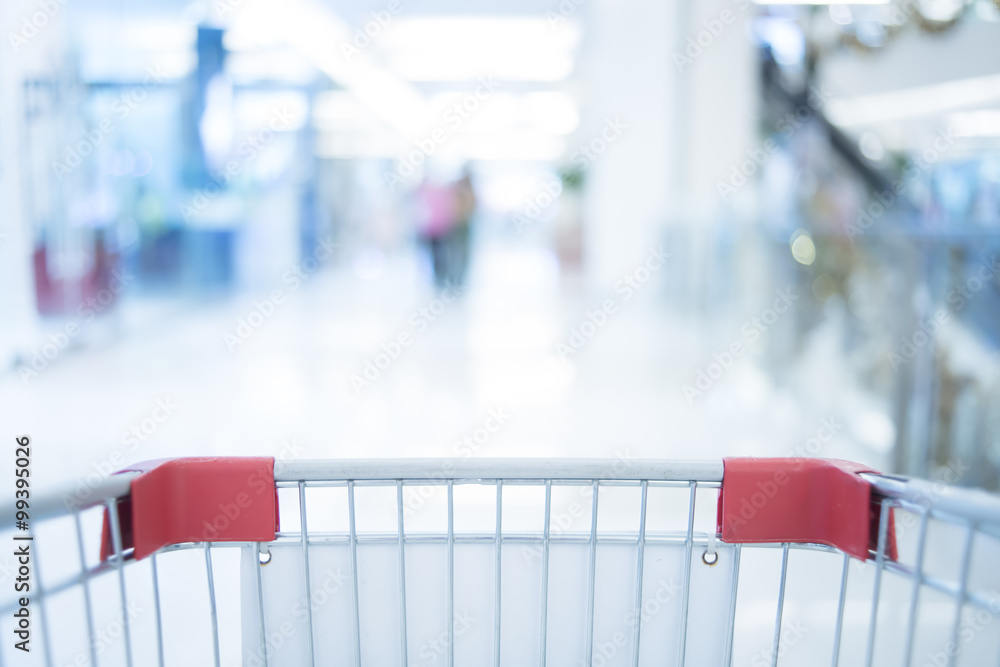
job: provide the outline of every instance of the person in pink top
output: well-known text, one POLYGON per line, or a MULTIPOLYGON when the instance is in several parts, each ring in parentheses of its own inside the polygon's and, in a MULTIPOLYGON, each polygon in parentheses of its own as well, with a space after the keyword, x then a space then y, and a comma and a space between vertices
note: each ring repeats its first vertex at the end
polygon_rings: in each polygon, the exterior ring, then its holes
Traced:
POLYGON ((440 287, 444 285, 448 277, 449 247, 449 233, 455 221, 455 203, 451 187, 433 183, 426 178, 417 191, 418 213, 418 234, 421 241, 427 245, 431 256, 435 283, 440 287))

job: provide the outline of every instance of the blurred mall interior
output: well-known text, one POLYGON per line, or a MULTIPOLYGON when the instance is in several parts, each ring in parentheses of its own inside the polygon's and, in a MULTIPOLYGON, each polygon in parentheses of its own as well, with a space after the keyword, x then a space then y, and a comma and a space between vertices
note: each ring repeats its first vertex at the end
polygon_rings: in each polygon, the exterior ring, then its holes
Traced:
POLYGON ((3 0, 0 11, 0 413, 5 432, 32 434, 39 484, 61 483, 144 459, 195 454, 266 454, 284 457, 579 456, 711 459, 729 455, 805 455, 856 459, 886 470, 996 489, 1000 466, 1000 87, 1000 6, 993 0, 878 0, 847 4, 792 4, 723 0, 3 0))

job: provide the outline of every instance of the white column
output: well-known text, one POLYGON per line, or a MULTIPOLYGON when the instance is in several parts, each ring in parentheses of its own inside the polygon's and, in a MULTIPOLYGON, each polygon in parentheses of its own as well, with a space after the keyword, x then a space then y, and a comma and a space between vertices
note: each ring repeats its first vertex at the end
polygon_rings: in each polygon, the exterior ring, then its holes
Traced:
POLYGON ((649 245, 659 240, 658 235, 667 208, 671 142, 670 129, 676 117, 669 97, 676 73, 668 58, 674 41, 672 26, 675 10, 674 0, 588 0, 581 66, 584 89, 580 128, 572 144, 577 164, 586 163, 583 199, 584 261, 588 282, 597 289, 613 284, 642 259, 649 245))
POLYGON ((723 179, 752 145, 757 113, 757 60, 745 26, 754 8, 746 1, 718 0, 589 0, 581 66, 585 89, 581 127, 573 147, 600 146, 599 138, 609 119, 619 119, 625 126, 620 136, 589 162, 585 181, 584 204, 585 263, 592 286, 610 284, 635 267, 652 245, 662 241, 667 224, 689 226, 693 237, 718 218, 724 204, 716 192, 716 182, 723 179), (687 54, 688 37, 697 43, 700 31, 702 45, 687 54))
POLYGON ((23 92, 25 77, 51 72, 53 63, 59 63, 64 48, 65 6, 57 2, 41 4, 27 0, 0 1, 0 133, 0 197, 3 213, 0 217, 0 371, 8 369, 18 354, 25 354, 33 348, 42 329, 36 307, 33 262, 34 237, 23 196, 25 184, 22 177, 25 164, 21 142, 24 132, 25 104, 23 92))
MULTIPOLYGON (((31 259, 32 253, 31 233, 22 211, 19 158, 17 143, 23 110, 20 82, 8 52, 0 60, 0 98, 4 101, 0 108, 0 201, 4 202, 4 213, 0 221, 0 323, 0 373, 11 366, 19 349, 25 347, 38 322, 33 302, 34 288, 31 259)), ((0 6, 0 16, 7 12, 0 6)))

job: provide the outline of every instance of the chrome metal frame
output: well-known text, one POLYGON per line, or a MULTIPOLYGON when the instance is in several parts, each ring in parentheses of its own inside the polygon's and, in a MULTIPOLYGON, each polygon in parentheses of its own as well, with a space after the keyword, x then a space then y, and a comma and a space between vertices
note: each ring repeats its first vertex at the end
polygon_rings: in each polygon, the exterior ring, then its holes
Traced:
MULTIPOLYGON (((350 545, 354 663, 363 665, 359 622, 358 544, 381 542, 398 545, 401 654, 407 653, 405 545, 437 542, 448 546, 447 613, 454 619, 454 545, 478 543, 494 544, 494 665, 500 666, 502 551, 503 543, 541 544, 543 573, 540 665, 546 662, 549 556, 552 543, 573 543, 589 545, 586 652, 588 665, 593 660, 596 560, 597 544, 622 543, 638 545, 635 614, 641 614, 644 555, 648 544, 675 544, 685 546, 679 660, 683 665, 694 546, 713 552, 718 536, 694 531, 697 489, 721 487, 723 463, 545 459, 414 459, 343 461, 276 461, 275 470, 276 487, 297 490, 301 529, 278 533, 276 544, 298 543, 303 561, 310 656, 315 661, 312 591, 309 579, 309 548, 311 544, 338 543, 350 545), (431 484, 447 488, 447 531, 443 534, 407 534, 404 529, 404 487, 431 484), (496 486, 496 530, 491 533, 456 533, 454 522, 454 488, 465 483, 496 486), (544 487, 545 519, 541 533, 506 533, 502 531, 503 488, 519 484, 544 487), (640 490, 640 522, 637 534, 597 533, 599 488, 632 485, 640 490), (354 488, 360 486, 395 487, 397 524, 394 534, 357 534, 354 488), (308 528, 306 488, 344 486, 348 497, 349 529, 347 533, 311 533, 308 528), (550 527, 553 486, 592 486, 591 522, 587 532, 553 534, 550 527), (648 488, 688 488, 687 529, 681 533, 646 533, 648 488)), ((951 637, 957 638, 963 603, 987 609, 990 601, 967 587, 972 546, 977 531, 1000 535, 1000 498, 983 493, 890 476, 864 475, 881 499, 878 545, 874 554, 875 582, 865 664, 872 665, 883 571, 890 571, 910 578, 914 582, 907 624, 905 665, 911 662, 920 589, 925 586, 952 596, 958 604, 951 637), (958 583, 952 583, 930 576, 923 569, 923 550, 930 518, 964 526, 966 530, 958 583), (897 508, 917 513, 920 518, 917 559, 912 568, 886 558, 889 510, 897 508)), ((88 636, 95 636, 90 583, 96 577, 115 571, 119 588, 128 666, 134 664, 124 572, 132 553, 123 549, 117 504, 127 493, 130 476, 112 477, 83 503, 67 507, 52 498, 36 501, 34 519, 74 516, 80 573, 40 594, 39 611, 46 665, 53 665, 45 616, 45 598, 76 586, 81 586, 87 611, 85 620, 88 636), (114 553, 109 561, 87 569, 80 515, 84 509, 103 505, 108 510, 114 553)), ((203 549, 213 635, 214 665, 221 665, 212 553, 213 548, 255 546, 247 543, 197 543, 167 547, 158 554, 193 548, 203 549)), ((821 545, 755 544, 752 548, 781 548, 781 570, 771 664, 777 664, 789 553, 793 549, 836 551, 821 545)), ((742 546, 735 546, 725 663, 731 663, 742 546)), ((157 555, 151 557, 157 635, 156 664, 165 667, 157 555)), ((844 555, 832 664, 838 666, 850 558, 844 555)), ((263 590, 258 566, 256 582, 261 640, 266 636, 263 590)), ((634 627, 631 664, 638 666, 641 623, 634 627)), ((454 666, 453 625, 449 625, 447 665, 454 666)), ((92 665, 100 665, 92 643, 88 651, 92 665)), ((10 603, 0 609, 4 615, 15 608, 10 603)), ((267 545, 256 545, 264 556, 267 545)))

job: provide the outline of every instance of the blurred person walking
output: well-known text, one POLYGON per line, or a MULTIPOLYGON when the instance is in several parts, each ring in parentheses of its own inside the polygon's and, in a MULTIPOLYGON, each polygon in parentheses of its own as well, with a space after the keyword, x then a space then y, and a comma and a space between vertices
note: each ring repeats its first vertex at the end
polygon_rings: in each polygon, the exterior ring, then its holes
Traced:
POLYGON ((425 178, 417 191, 418 211, 417 223, 419 240, 428 248, 432 265, 435 284, 439 287, 443 287, 449 278, 449 233, 454 222, 454 200, 452 189, 432 182, 430 178, 425 178))
POLYGON ((447 277, 449 281, 456 285, 464 285, 469 261, 470 232, 471 222, 476 208, 477 202, 469 168, 465 166, 461 177, 452 187, 454 220, 448 234, 449 264, 447 277))

